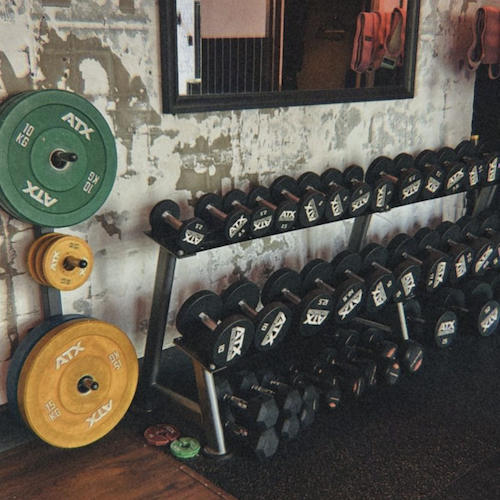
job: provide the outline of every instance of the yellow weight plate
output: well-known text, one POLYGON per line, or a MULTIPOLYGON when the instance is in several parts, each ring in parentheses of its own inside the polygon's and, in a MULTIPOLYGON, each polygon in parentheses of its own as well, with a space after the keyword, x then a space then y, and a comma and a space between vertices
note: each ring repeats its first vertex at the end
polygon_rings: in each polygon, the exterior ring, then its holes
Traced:
POLYGON ((27 259, 28 269, 32 277, 36 281, 40 284, 45 285, 45 282, 43 282, 36 269, 36 255, 41 245, 48 240, 50 240, 58 233, 48 233, 41 236, 34 241, 30 247, 28 253, 27 259))
POLYGON ((47 286, 48 284, 43 274, 43 261, 46 250, 50 243, 65 236, 59 233, 50 233, 51 237, 48 237, 41 242, 39 246, 38 246, 34 255, 34 270, 37 276, 40 281, 40 283, 47 286))
POLYGON ((116 326, 94 319, 76 319, 64 323, 50 330, 33 348, 22 367, 18 384, 18 403, 20 412, 25 422, 41 439, 54 446, 65 448, 82 447, 100 439, 115 427, 129 408, 136 390, 138 378, 138 361, 134 347, 126 335, 116 326))
POLYGON ((85 283, 90 276, 93 266, 93 254, 91 249, 87 243, 82 239, 75 236, 66 235, 61 238, 55 240, 51 240, 44 250, 41 275, 42 279, 46 281, 48 285, 63 291, 68 291, 76 289, 85 283))

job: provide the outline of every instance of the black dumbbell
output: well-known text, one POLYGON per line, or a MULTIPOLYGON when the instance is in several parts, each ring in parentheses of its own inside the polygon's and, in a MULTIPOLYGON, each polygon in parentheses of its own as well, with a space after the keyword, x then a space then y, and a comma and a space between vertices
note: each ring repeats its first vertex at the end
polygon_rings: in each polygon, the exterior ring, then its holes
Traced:
POLYGON ((350 202, 351 198, 350 191, 343 184, 343 173, 339 170, 334 168, 330 168, 321 174, 320 178, 322 185, 322 191, 328 194, 329 198, 334 200, 334 204, 332 206, 332 212, 340 218, 353 215, 352 211, 353 207, 350 202))
POLYGON ((444 192, 445 195, 449 195, 464 191, 466 190, 468 181, 467 166, 463 162, 459 160, 454 149, 449 147, 443 147, 437 152, 438 162, 445 169, 444 192))
POLYGON ((422 278, 420 282, 420 286, 425 292, 430 293, 438 289, 447 282, 451 266, 449 256, 443 252, 436 250, 433 246, 428 245, 428 241, 425 237, 419 241, 404 233, 400 233, 393 237, 387 246, 389 254, 389 262, 391 267, 395 267, 406 260, 412 261, 420 266, 422 278))
MULTIPOLYGON (((391 294, 393 301, 398 302, 404 301, 413 296, 420 281, 421 274, 420 265, 416 264, 413 260, 404 260, 391 270, 386 267, 389 255, 386 248, 376 243, 370 243, 361 250, 359 254, 362 260, 361 272, 363 276, 368 273, 378 272, 382 275, 390 275, 393 277, 392 294, 391 294)), ((367 307, 368 312, 375 312, 375 310, 369 310, 367 307)))
POLYGON ((315 412, 319 411, 320 407, 320 398, 321 394, 319 389, 313 384, 304 377, 303 374, 296 374, 291 376, 290 380, 290 384, 294 387, 298 388, 301 392, 302 398, 304 405, 311 408, 315 412))
POLYGON ((462 240, 468 242, 475 254, 474 263, 472 271, 473 275, 478 276, 483 275, 493 267, 494 261, 498 254, 496 250, 496 245, 489 239, 481 236, 481 223, 479 220, 466 215, 458 219, 456 223, 462 230, 462 240))
POLYGON ((273 181, 269 189, 272 197, 276 203, 286 200, 292 201, 298 204, 298 216, 297 220, 300 227, 310 227, 318 224, 321 220, 323 216, 325 208, 325 198, 322 193, 312 192, 307 192, 301 195, 297 182, 291 176, 283 175, 273 181))
POLYGON ((439 164, 439 160, 437 154, 431 150, 424 150, 419 153, 415 159, 415 167, 419 169, 423 176, 423 181, 422 198, 425 200, 432 199, 442 194, 445 178, 445 171, 439 164))
POLYGON ((391 204, 396 188, 398 178, 393 175, 393 171, 394 165, 391 159, 385 156, 380 156, 371 162, 365 174, 365 178, 367 182, 373 189, 370 208, 374 212, 381 212, 390 209, 391 204))
POLYGON ((365 285, 364 302, 365 309, 370 312, 380 311, 390 300, 393 294, 394 285, 395 279, 393 274, 386 269, 382 269, 368 268, 363 271, 363 260, 360 254, 347 250, 343 250, 337 254, 331 262, 333 270, 333 284, 340 283, 347 279, 348 281, 361 280, 365 285), (357 274, 363 272, 363 276, 362 278, 357 274))
MULTIPOLYGON (((466 189, 475 189, 479 187, 484 183, 489 184, 488 177, 489 179, 488 169, 484 160, 477 157, 477 149, 471 141, 463 141, 456 146, 455 151, 458 159, 466 165, 467 168, 466 189)), ((496 174, 496 170, 492 173, 496 174)))
POLYGON ((299 391, 292 387, 276 386, 272 390, 261 385, 255 373, 249 370, 244 370, 234 375, 238 385, 238 392, 244 395, 256 393, 266 395, 274 398, 280 410, 280 413, 285 416, 296 415, 299 413, 302 407, 302 399, 299 391))
POLYGON ((346 366, 339 367, 341 366, 332 365, 324 361, 318 361, 320 360, 311 362, 310 372, 329 385, 336 382, 340 387, 342 395, 348 398, 358 399, 363 395, 367 387, 367 383, 363 375, 362 375, 357 371, 346 366))
MULTIPOLYGON (((365 318, 357 317, 353 319, 353 323, 358 326, 366 328, 373 328, 382 332, 386 338, 389 337, 391 341, 395 342, 398 346, 399 359, 404 369, 410 373, 415 373, 421 368, 424 355, 424 349, 420 343, 410 338, 404 317, 399 316, 398 329, 370 318, 365 318)), ((400 302, 393 306, 399 310, 403 308, 403 304, 400 302)), ((388 312, 387 317, 390 316, 388 312)))
POLYGON ((236 314, 244 314, 250 318, 254 326, 254 344, 257 350, 262 351, 267 351, 273 349, 283 340, 290 328, 292 323, 292 313, 289 307, 282 303, 276 301, 268 304, 258 312, 256 309, 260 301, 260 291, 257 285, 246 279, 242 279, 232 284, 221 293, 221 297, 223 304, 223 309, 222 316, 225 317, 236 314))
POLYGON ((361 216, 371 207, 372 187, 364 181, 364 171, 360 166, 352 165, 347 167, 343 173, 343 185, 349 188, 350 192, 350 214, 353 216, 361 216))
POLYGON ((269 189, 263 186, 256 186, 250 190, 247 199, 248 207, 264 207, 270 209, 274 215, 274 227, 277 232, 285 232, 293 229, 296 223, 298 215, 298 204, 289 200, 284 200, 277 205, 272 203, 269 189))
POLYGON ((490 214, 484 211, 475 216, 481 225, 478 233, 490 239, 495 248, 493 258, 491 264, 494 269, 500 268, 500 217, 496 214, 490 214))
POLYGON ((394 166, 393 173, 398 178, 397 191, 399 204, 404 205, 416 202, 420 198, 424 185, 424 179, 421 171, 415 167, 415 161, 413 157, 406 153, 401 153, 393 159, 394 166))
POLYGON ((339 327, 337 328, 331 328, 323 333, 323 339, 327 345, 340 349, 346 346, 355 346, 359 344, 359 338, 360 336, 359 331, 343 327, 339 327))
POLYGON ((290 380, 293 380, 297 377, 312 384, 319 389, 322 397, 324 406, 330 411, 334 411, 338 408, 341 401, 342 395, 338 379, 334 377, 326 377, 321 378, 314 375, 303 366, 303 361, 299 362, 293 362, 289 364, 288 371, 290 374, 290 380))
POLYGON ((448 276, 450 284, 457 285, 465 279, 470 274, 474 264, 474 253, 470 246, 457 242, 462 239, 460 227, 452 223, 443 222, 439 225, 434 232, 431 228, 425 227, 420 229, 415 233, 414 237, 417 241, 421 241, 425 240, 427 245, 431 248, 445 252, 450 257, 450 272, 448 276))
POLYGON ((365 350, 364 351, 351 347, 346 347, 338 354, 348 362, 366 369, 371 370, 375 369, 375 383, 382 385, 393 386, 399 381, 401 373, 401 366, 398 360, 390 357, 373 355, 365 350))
POLYGON ((299 273, 288 268, 282 268, 272 274, 265 283, 262 289, 261 296, 262 303, 266 305, 275 301, 279 301, 283 300, 293 305, 292 311, 294 315, 294 324, 298 331, 303 336, 311 336, 320 332, 326 325, 333 310, 334 302, 333 297, 329 294, 318 288, 312 290, 301 298, 301 278, 299 273))
POLYGON ((264 430, 253 429, 245 427, 235 422, 234 418, 230 412, 226 412, 222 417, 222 423, 226 435, 246 448, 255 455, 258 459, 263 460, 271 457, 278 451, 280 441, 278 434, 274 427, 264 430))
POLYGON ((250 218, 243 210, 233 210, 229 213, 223 212, 222 203, 222 197, 212 193, 207 193, 198 200, 195 206, 195 215, 200 218, 207 220, 210 225, 222 230, 223 239, 231 243, 238 242, 249 237, 250 218))
POLYGON ((427 227, 419 229, 415 234, 415 238, 419 241, 426 237, 428 244, 446 253, 450 258, 450 271, 448 278, 451 284, 455 286, 462 282, 467 276, 471 274, 474 266, 474 252, 470 246, 460 242, 462 238, 460 227, 453 223, 447 221, 440 224, 435 231, 427 227))
POLYGON ((342 219, 345 215, 348 209, 349 198, 349 194, 348 190, 344 188, 339 191, 338 189, 330 189, 323 193, 323 184, 319 175, 313 172, 306 172, 297 178, 297 185, 302 193, 308 192, 316 192, 324 196, 325 200, 324 205, 324 218, 326 222, 333 222, 342 219))
POLYGON ((484 160, 486 165, 485 172, 483 176, 483 185, 490 185, 497 184, 500 179, 500 144, 496 141, 484 141, 476 147, 477 155, 480 159, 484 160))
MULTIPOLYGON (((465 284, 459 289, 447 287, 443 288, 436 296, 435 304, 439 304, 440 307, 453 310, 457 315, 461 324, 465 327, 463 330, 472 332, 480 336, 485 337, 489 336, 496 331, 500 318, 499 312, 500 306, 496 300, 493 300, 493 289, 489 284, 478 280, 471 280, 465 284)), ((428 304, 429 309, 432 309, 434 301, 428 304)))
MULTIPOLYGON (((458 336, 458 318, 454 311, 439 306, 435 306, 431 309, 427 308, 423 315, 421 304, 415 299, 410 299, 403 304, 404 314, 407 324, 411 327, 412 335, 424 343, 428 345, 430 344, 439 348, 448 348, 454 343, 458 336)), ((394 321, 394 328, 400 327, 400 321, 394 321)))
POLYGON ((234 396, 230 383, 226 378, 218 376, 214 378, 217 397, 220 404, 226 404, 234 411, 238 419, 241 419, 242 423, 263 430, 271 428, 275 426, 278 420, 280 413, 277 403, 272 397, 262 395, 258 395, 247 400, 234 396))
POLYGON ((149 219, 152 230, 153 237, 161 238, 165 237, 173 239, 176 247, 183 252, 190 253, 196 252, 200 248, 208 233, 208 229, 204 221, 199 218, 191 218, 184 221, 179 220, 180 214, 180 209, 178 204, 171 200, 164 200, 157 203, 153 208, 150 213, 149 219))
POLYGON ((359 331, 357 330, 352 330, 358 332, 358 343, 354 347, 374 359, 382 358, 397 359, 399 348, 395 342, 388 340, 386 334, 380 328, 368 327, 364 330, 359 331))
POLYGON ((208 356, 209 360, 216 366, 229 366, 239 361, 246 353, 252 344, 254 333, 254 326, 249 319, 241 315, 233 315, 218 323, 223 307, 222 301, 218 295, 208 290, 202 290, 194 294, 185 301, 177 313, 176 324, 177 329, 187 341, 193 344, 195 350, 208 356))
POLYGON ((242 191, 238 189, 232 189, 223 197, 222 204, 223 210, 228 213, 234 210, 242 211, 248 215, 250 222, 250 234, 255 237, 262 237, 268 235, 273 228, 274 220, 274 212, 271 208, 261 205, 250 209, 246 204, 248 199, 246 194, 242 191))
POLYGON ((322 350, 317 357, 318 360, 324 362, 328 368, 333 369, 334 373, 338 372, 335 370, 341 370, 349 374, 354 377, 360 377, 364 378, 366 385, 371 387, 377 384, 377 365, 375 361, 371 360, 368 362, 361 365, 352 363, 343 356, 341 356, 339 350, 329 347, 322 350))
MULTIPOLYGON (((309 398, 306 403, 304 399, 304 390, 299 391, 302 397, 302 406, 297 415, 301 430, 310 426, 315 421, 315 412, 319 405, 319 394, 313 386, 307 387, 307 397, 309 398), (316 397, 316 401, 309 399, 312 397, 316 397)), ((274 391, 279 391, 285 389, 287 392, 294 388, 299 390, 299 388, 288 383, 282 378, 277 377, 271 370, 266 370, 260 378, 261 385, 269 388, 274 391)))
POLYGON ((325 292, 331 296, 333 301, 333 309, 331 315, 336 323, 344 323, 357 314, 363 305, 365 290, 364 281, 357 277, 347 276, 346 280, 338 280, 334 283, 334 269, 329 263, 321 259, 314 259, 306 264, 300 273, 301 283, 301 294, 304 295, 308 294, 315 290, 319 289, 325 292))
POLYGON ((298 436, 301 430, 301 423, 298 415, 293 415, 287 416, 281 415, 276 425, 276 429, 280 438, 282 442, 290 441, 298 436))

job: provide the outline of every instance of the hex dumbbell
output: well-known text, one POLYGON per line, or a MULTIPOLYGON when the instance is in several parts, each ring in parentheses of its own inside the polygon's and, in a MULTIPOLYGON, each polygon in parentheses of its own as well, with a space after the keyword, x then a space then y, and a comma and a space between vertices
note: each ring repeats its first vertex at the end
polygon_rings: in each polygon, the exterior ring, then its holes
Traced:
POLYGON ((292 311, 294 314, 294 324, 298 331, 303 336, 311 336, 317 334, 325 327, 332 312, 334 304, 333 297, 329 294, 318 288, 310 291, 301 298, 301 278, 299 273, 288 268, 282 268, 272 274, 265 283, 262 289, 261 296, 262 303, 266 305, 275 301, 284 301, 289 304, 293 304, 292 311))
POLYGON ((229 213, 225 213, 223 210, 221 197, 212 193, 207 193, 198 200, 195 206, 195 215, 200 218, 208 221, 211 226, 222 232, 223 239, 231 243, 238 242, 243 240, 249 237, 250 218, 243 210, 233 210, 229 213))
POLYGON ((280 202, 284 199, 298 204, 298 216, 297 221, 300 227, 310 227, 318 224, 321 220, 323 216, 325 208, 325 198, 323 194, 315 192, 307 192, 301 195, 297 182, 291 176, 283 175, 274 180, 269 189, 272 197, 276 202, 280 202))
POLYGON ((254 333, 254 326, 249 319, 241 315, 233 315, 218 323, 223 307, 222 301, 218 295, 208 290, 202 290, 194 294, 184 302, 178 312, 176 320, 176 327, 186 340, 192 344, 194 349, 207 356, 212 363, 217 366, 229 366, 239 361, 246 353, 252 344, 254 333))
POLYGON ((257 285, 246 279, 242 279, 232 284, 220 294, 223 304, 222 316, 225 317, 237 314, 243 314, 249 317, 254 326, 254 345, 257 350, 262 351, 267 351, 275 348, 285 337, 292 324, 292 313, 289 307, 281 302, 275 301, 268 304, 259 311, 256 310, 260 300, 260 291, 257 285))
POLYGON ((254 237, 262 237, 268 235, 273 228, 274 218, 274 211, 270 208, 263 205, 250 208, 246 205, 248 199, 246 194, 242 191, 238 189, 232 189, 224 196, 222 202, 223 210, 228 213, 232 212, 234 210, 242 211, 248 215, 250 227, 250 234, 254 237))
POLYGON ((365 286, 363 281, 357 278, 351 277, 343 281, 339 280, 334 284, 334 269, 329 263, 321 259, 314 259, 306 264, 300 273, 301 283, 301 293, 305 295, 314 291, 314 290, 321 289, 332 297, 333 305, 333 310, 331 315, 336 323, 344 323, 357 314, 363 305, 364 301, 365 286))
POLYGON ((176 247, 183 252, 190 253, 196 252, 201 246, 205 240, 208 233, 208 229, 204 221, 199 218, 191 218, 183 221, 179 220, 180 214, 180 209, 178 204, 171 200, 164 200, 157 203, 153 208, 150 213, 149 219, 152 230, 153 237, 163 237, 172 238, 176 247))

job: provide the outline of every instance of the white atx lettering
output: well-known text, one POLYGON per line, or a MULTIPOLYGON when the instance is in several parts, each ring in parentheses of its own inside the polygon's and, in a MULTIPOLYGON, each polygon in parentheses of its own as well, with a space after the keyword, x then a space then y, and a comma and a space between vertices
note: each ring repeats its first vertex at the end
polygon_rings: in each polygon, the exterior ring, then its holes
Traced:
POLYGON ((380 281, 376 288, 371 292, 372 297, 374 303, 376 307, 380 307, 381 305, 385 304, 388 298, 385 289, 384 285, 382 281, 380 281))
POLYGON ((354 211, 358 210, 368 203, 370 197, 370 193, 366 193, 351 203, 352 210, 354 213, 354 211))
POLYGON ((62 117, 61 116, 61 120, 67 122, 70 126, 72 128, 80 134, 85 136, 88 141, 91 141, 90 134, 94 132, 94 130, 88 126, 85 122, 71 112, 70 112, 62 117))
POLYGON ((447 269, 447 264, 446 262, 442 262, 438 264, 435 275, 431 279, 432 287, 435 288, 439 287, 444 281, 447 269))
POLYGON ((476 166, 475 166, 470 170, 469 175, 469 183, 471 187, 473 187, 477 185, 479 181, 479 175, 478 170, 476 166))
POLYGON ((343 211, 342 208, 342 204, 341 199, 339 195, 336 195, 332 201, 330 202, 332 214, 337 217, 341 215, 343 211))
POLYGON ((96 423, 106 416, 107 415, 112 411, 113 404, 113 400, 111 399, 94 413, 93 413, 91 417, 88 418, 84 421, 89 422, 89 428, 90 428, 96 423))
POLYGON ((459 182, 461 180, 462 180, 465 175, 462 168, 460 170, 456 172, 453 176, 449 178, 447 185, 447 189, 449 189, 459 182))
POLYGON ((58 202, 58 199, 50 196, 47 192, 32 183, 27 179, 27 186, 22 192, 30 195, 30 197, 34 199, 41 204, 48 208, 49 208, 58 202))
POLYGON ((271 225, 272 221, 272 217, 270 216, 254 221, 254 224, 253 222, 254 231, 262 230, 267 228, 271 225))
POLYGON ((81 346, 81 340, 77 344, 71 347, 63 353, 57 357, 56 362, 56 370, 59 370, 62 365, 68 363, 72 360, 81 352, 85 350, 85 348, 81 346))
POLYGON ((487 249, 481 256, 476 263, 475 268, 475 272, 477 273, 482 269, 487 267, 489 260, 489 258, 493 252, 493 247, 488 247, 487 249))
POLYGON ((439 327, 437 334, 439 336, 443 336, 447 335, 454 334, 456 330, 456 321, 451 320, 453 321, 448 321, 442 322, 440 326, 439 327))
POLYGON ((57 266, 60 256, 61 251, 54 251, 52 256, 50 268, 51 268, 51 270, 55 271, 57 270, 57 266))
POLYGON ((246 231, 243 229, 248 222, 247 216, 243 215, 230 227, 229 231, 229 235, 231 239, 232 238, 236 235, 241 232, 243 233, 246 231))
POLYGON ((228 362, 232 360, 237 356, 242 356, 242 349, 245 337, 246 330, 242 327, 238 326, 239 327, 234 327, 231 331, 230 341, 229 342, 229 346, 226 359, 228 362))
POLYGON ((410 272, 408 273, 402 277, 401 281, 403 288, 404 293, 407 297, 411 295, 416 285, 413 273, 410 272))
POLYGON ((464 276, 467 272, 467 264, 466 260, 465 255, 462 254, 459 259, 455 264, 455 273, 458 279, 464 276))
POLYGON ((488 173, 487 178, 490 183, 495 181, 496 179, 497 170, 498 164, 498 159, 496 159, 488 164, 488 173))
POLYGON ((198 246, 203 240, 205 237, 204 235, 193 231, 188 229, 185 233, 184 236, 183 241, 194 246, 198 246))
POLYGON ((421 183, 421 180, 418 180, 406 188, 402 190, 403 199, 406 199, 419 191, 421 183))
POLYGON ((306 318, 303 324, 306 325, 320 326, 327 318, 330 312, 329 310, 313 309, 309 309, 306 313, 306 318))
POLYGON ((283 327, 287 322, 287 318, 285 314, 280 311, 274 319, 265 336, 261 343, 261 346, 273 345, 274 341, 279 335, 283 327))
POLYGON ((387 185, 384 183, 377 191, 376 202, 376 206, 377 208, 381 208, 385 207, 386 202, 387 190, 387 185))
POLYGON ((312 222, 318 219, 319 215, 318 210, 316 204, 313 199, 311 199, 308 204, 304 206, 304 211, 305 209, 306 216, 309 222, 312 222))
POLYGON ((483 332, 487 332, 498 320, 498 310, 496 307, 481 323, 481 327, 483 330, 483 332))
POLYGON ((434 194, 439 188, 441 184, 440 181, 439 181, 433 177, 428 178, 428 182, 425 188, 428 191, 434 194))
POLYGON ((353 297, 353 298, 348 301, 338 312, 338 313, 342 320, 345 320, 357 307, 361 303, 363 296, 363 291, 359 290, 353 297))
POLYGON ((291 222, 295 220, 296 218, 296 211, 288 210, 286 210, 282 212, 279 218, 280 223, 281 222, 291 222))

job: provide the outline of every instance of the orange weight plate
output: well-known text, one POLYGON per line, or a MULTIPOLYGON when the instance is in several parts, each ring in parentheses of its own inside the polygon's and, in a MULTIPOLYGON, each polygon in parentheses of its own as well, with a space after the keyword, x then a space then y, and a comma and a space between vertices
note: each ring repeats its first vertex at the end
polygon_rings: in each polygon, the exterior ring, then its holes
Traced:
POLYGON ((73 448, 85 446, 100 439, 116 426, 128 410, 136 390, 138 378, 138 363, 135 349, 126 335, 114 325, 95 319, 75 319, 55 327, 37 342, 27 358, 20 373, 17 392, 19 409, 24 421, 41 439, 54 446, 65 448, 73 448))
POLYGON ((40 284, 44 285, 46 284, 42 279, 38 273, 36 267, 36 260, 38 251, 42 245, 57 236, 57 233, 48 233, 41 236, 34 241, 30 247, 28 252, 27 261, 28 269, 32 277, 36 281, 40 284))
POLYGON ((37 248, 34 257, 34 270, 41 284, 47 285, 47 283, 43 273, 43 266, 44 256, 47 248, 52 242, 64 237, 64 235, 59 233, 50 233, 52 237, 48 237, 43 240, 37 248))

